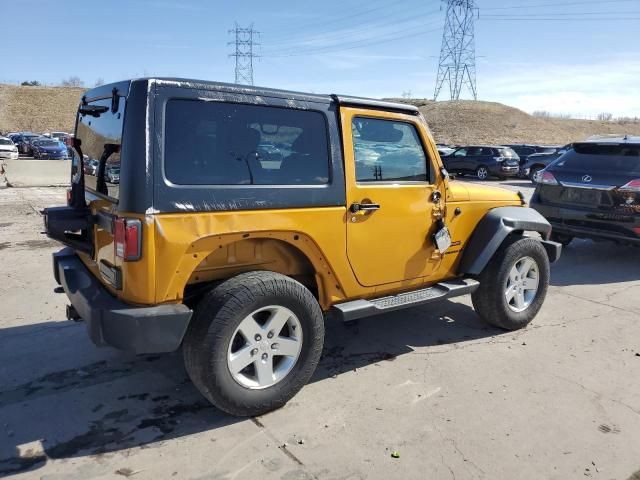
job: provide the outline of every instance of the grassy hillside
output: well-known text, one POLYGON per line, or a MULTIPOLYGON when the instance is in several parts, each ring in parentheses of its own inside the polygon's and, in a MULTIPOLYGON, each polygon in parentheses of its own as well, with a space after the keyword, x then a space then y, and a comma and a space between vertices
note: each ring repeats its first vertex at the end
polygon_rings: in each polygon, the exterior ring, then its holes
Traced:
MULTIPOLYGON (((585 139, 596 134, 627 134, 640 135, 640 122, 614 122, 534 117, 518 109, 498 103, 479 101, 449 101, 435 102, 427 100, 412 100, 407 102, 417 105, 425 117, 437 141, 444 143, 462 144, 469 143, 494 144, 517 143, 562 144, 585 139)), ((406 101, 400 99, 395 101, 406 101)))
POLYGON ((0 85, 0 132, 25 130, 37 132, 43 132, 49 130, 72 131, 74 127, 76 110, 82 94, 85 89, 64 87, 39 87, 4 85, 0 85))
MULTIPOLYGON (((436 102, 425 100, 409 100, 420 108, 438 142, 462 144, 467 143, 484 143, 488 144, 521 143, 562 144, 584 139, 592 135, 612 133, 640 135, 640 122, 625 123, 547 118, 537 118, 517 109, 497 103, 478 101, 436 102)), ((63 87, 26 87, 10 85, 0 85, 0 132, 27 130, 38 132, 50 130, 71 131, 74 126, 75 112, 84 89, 63 87)))

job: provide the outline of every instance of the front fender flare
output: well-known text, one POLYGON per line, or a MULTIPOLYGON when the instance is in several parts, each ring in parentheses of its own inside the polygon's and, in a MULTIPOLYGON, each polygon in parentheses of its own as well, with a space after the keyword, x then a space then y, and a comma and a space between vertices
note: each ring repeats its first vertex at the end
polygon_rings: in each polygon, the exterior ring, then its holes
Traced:
POLYGON ((534 231, 540 233, 543 239, 543 245, 553 263, 559 256, 558 244, 548 241, 552 228, 549 222, 537 211, 526 207, 500 207, 491 210, 483 217, 476 227, 464 250, 459 269, 459 274, 474 275, 480 274, 508 235, 514 232, 534 231))

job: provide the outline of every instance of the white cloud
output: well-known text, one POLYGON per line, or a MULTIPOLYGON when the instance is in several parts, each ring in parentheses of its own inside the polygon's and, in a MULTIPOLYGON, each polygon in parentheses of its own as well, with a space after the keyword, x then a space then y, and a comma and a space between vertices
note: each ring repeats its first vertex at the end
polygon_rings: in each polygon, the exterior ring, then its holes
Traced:
POLYGON ((498 63, 482 68, 479 74, 479 91, 482 99, 499 101, 519 108, 528 112, 543 110, 555 113, 572 114, 580 116, 594 116, 602 112, 608 112, 618 116, 640 116, 640 55, 633 55, 615 56, 589 64, 566 64, 557 65, 535 62, 519 64, 511 63, 498 63))

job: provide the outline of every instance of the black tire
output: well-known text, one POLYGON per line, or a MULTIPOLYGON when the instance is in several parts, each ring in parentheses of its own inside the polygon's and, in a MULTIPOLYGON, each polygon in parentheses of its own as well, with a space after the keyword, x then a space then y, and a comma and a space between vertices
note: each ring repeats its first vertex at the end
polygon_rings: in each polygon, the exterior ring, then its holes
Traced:
POLYGON ((550 269, 548 256, 543 246, 538 240, 517 236, 512 236, 507 239, 494 255, 479 277, 480 287, 471 295, 474 308, 480 317, 486 322, 494 326, 507 330, 516 330, 526 327, 533 319, 539 311, 545 299, 548 287, 550 269), (536 262, 538 269, 538 289, 530 304, 524 311, 518 312, 511 309, 507 302, 505 295, 509 273, 514 265, 523 257, 530 257, 536 262))
POLYGON ((550 239, 550 240, 561 244, 566 247, 567 246, 573 241, 574 237, 570 235, 552 232, 550 239))
POLYGON ((529 180, 535 185, 535 183, 536 183, 534 179, 537 172, 541 170, 543 168, 537 167, 532 167, 530 170, 529 176, 529 180))
POLYGON ((476 170, 475 174, 477 179, 480 180, 488 180, 490 176, 489 168, 484 165, 480 165, 476 170))
POLYGON ((186 369, 191 379, 203 396, 219 409, 236 416, 257 416, 281 407, 290 399, 308 382, 315 370, 321 355, 324 341, 324 319, 319 304, 309 290, 297 281, 275 272, 254 271, 238 275, 220 284, 207 293, 198 304, 183 343, 183 353, 186 369), (257 309, 270 305, 284 306, 296 315, 301 324, 303 341, 298 359, 288 374, 276 384, 262 389, 250 389, 235 381, 227 365, 227 354, 233 335, 241 321, 257 309))

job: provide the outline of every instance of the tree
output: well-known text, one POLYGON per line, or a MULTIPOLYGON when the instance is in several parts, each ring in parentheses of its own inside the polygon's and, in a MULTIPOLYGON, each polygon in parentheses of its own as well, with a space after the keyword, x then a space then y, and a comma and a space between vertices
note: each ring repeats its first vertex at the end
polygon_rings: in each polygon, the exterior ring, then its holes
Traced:
POLYGON ((104 85, 104 79, 100 77, 95 82, 94 86, 97 87, 104 85))
POLYGON ((611 113, 604 112, 599 114, 598 113, 597 119, 601 121, 607 121, 607 122, 612 120, 613 116, 611 113))
POLYGON ((20 84, 23 86, 40 86, 41 84, 39 81, 35 80, 31 81, 24 81, 20 84))
POLYGON ((84 82, 77 76, 71 76, 66 79, 63 79, 61 83, 63 85, 61 86, 72 87, 80 87, 84 85, 84 82))

